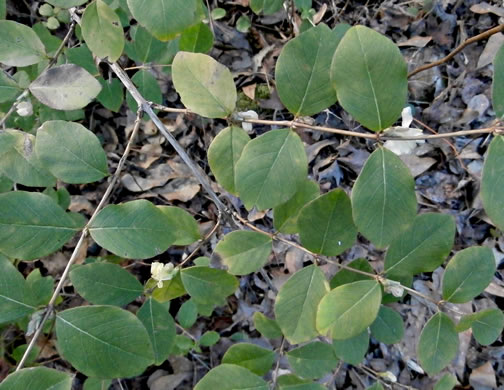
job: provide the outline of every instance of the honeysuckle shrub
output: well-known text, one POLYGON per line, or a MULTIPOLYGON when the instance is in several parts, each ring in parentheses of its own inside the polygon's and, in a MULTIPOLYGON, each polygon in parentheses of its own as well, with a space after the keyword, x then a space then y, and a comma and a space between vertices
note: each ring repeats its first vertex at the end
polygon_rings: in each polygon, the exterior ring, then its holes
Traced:
MULTIPOLYGON (((274 296, 274 314, 255 312, 252 325, 266 339, 283 341, 275 351, 248 343, 235 343, 197 383, 196 390, 234 389, 325 389, 319 380, 342 364, 360 365, 372 338, 387 345, 400 342, 404 334, 403 318, 389 303, 408 301, 413 278, 443 267, 440 300, 429 307, 430 318, 422 330, 416 353, 417 370, 440 379, 438 386, 451 389, 457 381, 452 375, 439 376, 458 353, 458 333, 471 328, 476 341, 485 347, 499 339, 504 323, 502 311, 492 308, 459 317, 455 305, 469 302, 483 292, 492 280, 497 267, 492 249, 480 245, 453 251, 456 228, 453 215, 419 209, 412 172, 395 153, 376 142, 349 194, 339 187, 324 192, 312 178, 305 146, 295 126, 268 130, 260 135, 240 123, 251 117, 237 108, 237 90, 232 72, 208 54, 215 40, 209 20, 224 17, 225 9, 208 10, 202 0, 112 0, 48 0, 37 8, 44 22, 31 25, 17 22, 15 15, 6 14, 3 0, 0 24, 0 106, 3 113, 0 146, 0 323, 3 330, 15 327, 24 332, 27 344, 37 329, 55 341, 60 358, 87 377, 85 389, 106 389, 112 379, 138 377, 149 367, 162 365, 170 356, 187 354, 218 343, 220 335, 209 329, 198 339, 177 332, 177 328, 190 329, 199 316, 209 316, 240 288, 240 277, 267 271, 274 243, 280 239, 305 251, 313 262, 291 275, 274 296), (186 112, 228 124, 215 135, 206 155, 210 170, 222 194, 230 194, 238 200, 221 207, 216 229, 224 226, 226 234, 214 247, 212 259, 201 257, 178 263, 156 260, 172 246, 187 247, 205 239, 198 228, 198 220, 182 208, 141 198, 103 207, 91 220, 68 209, 71 200, 66 184, 85 186, 110 180, 113 173, 101 140, 85 124, 89 105, 113 111, 138 109, 139 97, 159 105, 165 101, 151 66, 165 65, 186 112), (70 308, 63 305, 54 281, 63 275, 42 276, 37 268, 24 278, 19 265, 54 253, 83 233, 110 254, 68 267, 68 282, 82 299, 82 305, 70 308), (382 270, 378 273, 365 258, 345 262, 345 253, 357 243, 359 235, 383 252, 382 270), (144 260, 151 265, 151 279, 142 284, 123 262, 144 260), (239 213, 271 211, 273 230, 256 227, 239 213), (129 84, 113 70, 114 62, 137 64, 129 84), (339 261, 345 266, 330 281, 319 265, 339 261), (291 374, 278 376, 277 363, 281 354, 286 355, 291 374), (174 319, 170 312, 170 301, 177 299, 182 303, 174 319), (58 29, 70 31, 62 45, 58 29)), ((363 127, 363 134, 381 134, 395 125, 408 103, 408 66, 396 44, 384 35, 360 25, 310 23, 314 14, 311 1, 295 1, 304 31, 284 44, 276 63, 275 80, 279 98, 294 119, 318 114, 337 103, 363 127)), ((480 193, 484 209, 499 235, 504 228, 504 138, 496 125, 485 158, 480 193)), ((0 390, 50 389, 71 390, 73 376, 68 372, 45 367, 37 362, 37 345, 19 368, 0 383, 0 390)), ((494 57, 493 106, 498 121, 504 114, 504 47, 494 57)), ((282 9, 284 1, 250 0, 252 12, 270 14, 282 9)), ((394 381, 392 373, 383 373, 381 380, 394 381)), ((149 118, 141 105, 138 120, 149 118)), ((3 353, 13 352, 5 345, 3 353)), ((372 388, 383 388, 378 381, 372 388)))

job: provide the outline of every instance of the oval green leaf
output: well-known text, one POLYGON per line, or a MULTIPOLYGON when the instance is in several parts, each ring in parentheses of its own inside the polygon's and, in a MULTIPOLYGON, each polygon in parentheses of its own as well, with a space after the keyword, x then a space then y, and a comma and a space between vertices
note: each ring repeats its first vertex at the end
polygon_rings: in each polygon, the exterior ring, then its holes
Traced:
POLYGON ((201 304, 217 304, 224 301, 230 295, 234 293, 238 286, 238 282, 236 278, 223 270, 201 266, 195 266, 181 270, 181 276, 182 282, 187 293, 196 301, 201 304))
POLYGON ((259 333, 265 338, 276 339, 282 337, 282 332, 276 321, 267 317, 260 312, 254 312, 253 318, 254 326, 259 333))
POLYGON ((348 30, 341 40, 334 55, 331 67, 331 78, 333 86, 336 90, 339 103, 347 111, 359 122, 371 130, 380 131, 390 126, 397 120, 406 104, 408 82, 407 77, 407 65, 398 48, 392 41, 379 33, 365 26, 354 26, 348 30))
POLYGON ((22 275, 7 258, 0 254, 0 324, 8 323, 24 317, 32 313, 36 310, 37 300, 29 286, 22 275))
POLYGON ((493 63, 494 67, 493 73, 492 94, 492 103, 495 113, 498 118, 502 118, 504 115, 504 45, 501 45, 500 49, 496 53, 493 63))
POLYGON ((329 72, 333 55, 342 36, 332 31, 326 24, 321 23, 316 27, 310 29, 288 42, 283 48, 276 64, 275 75, 278 92, 281 101, 290 112, 297 116, 310 116, 318 113, 335 103, 337 99, 335 89, 332 87, 329 72))
POLYGON ((56 183, 56 178, 45 168, 35 152, 36 139, 33 135, 17 130, 7 130, 0 134, 0 171, 7 177, 16 183, 32 187, 53 187, 56 183))
POLYGON ((97 99, 103 106, 109 110, 117 113, 121 107, 124 99, 124 95, 123 86, 121 82, 117 78, 113 78, 106 80, 100 77, 99 79, 102 89, 97 98, 97 99))
POLYGON ((56 331, 58 348, 63 358, 67 360, 79 371, 86 375, 103 379, 139 376, 145 369, 154 362, 153 350, 147 331, 141 321, 130 312, 113 306, 83 306, 62 311, 56 317, 56 331))
POLYGON ((492 221, 500 230, 504 231, 504 198, 502 195, 504 192, 504 136, 496 135, 491 143, 485 161, 483 169, 481 185, 481 197, 485 211, 492 221))
POLYGON ((63 121, 47 121, 37 130, 35 150, 42 164, 55 176, 64 182, 80 184, 93 182, 99 180, 108 175, 107 168, 107 157, 96 135, 78 123, 63 121))
POLYGON ((283 233, 292 234, 299 232, 298 220, 301 209, 309 202, 317 198, 320 193, 319 184, 310 180, 305 180, 300 183, 297 191, 291 199, 273 209, 274 217, 274 225, 277 230, 283 233))
POLYGON ((198 4, 198 0, 150 0, 149 5, 145 6, 144 0, 127 0, 128 6, 134 18, 154 36, 161 41, 167 41, 174 38, 187 28, 197 23, 201 20, 202 16, 201 4, 198 4))
POLYGON ((317 306, 320 301, 328 291, 329 287, 326 279, 322 271, 316 265, 311 265, 300 270, 290 277, 280 290, 276 298, 274 309, 276 320, 286 338, 292 345, 311 340, 318 335, 316 325, 317 306))
POLYGON ((224 129, 214 138, 208 150, 208 163, 213 174, 222 187, 232 194, 237 195, 235 184, 235 170, 236 164, 239 159, 246 144, 250 141, 250 136, 241 128, 233 126, 224 129))
POLYGON ((137 200, 118 205, 110 205, 101 210, 90 225, 90 234, 97 243, 114 254, 122 257, 144 259, 156 256, 164 252, 174 242, 176 237, 174 232, 176 227, 171 219, 149 201, 143 200, 137 200))
POLYGON ((6 72, 4 70, 0 70, 0 103, 11 102, 15 100, 22 92, 22 88, 18 84, 15 79, 6 72))
POLYGON ((210 28, 206 23, 200 23, 195 25, 184 30, 180 38, 179 45, 180 50, 182 51, 198 53, 207 53, 211 49, 213 45, 214 39, 212 32, 210 28))
POLYGON ((400 314, 391 308, 385 306, 381 306, 377 317, 370 327, 372 336, 379 341, 386 344, 392 344, 400 342, 402 340, 404 333, 404 326, 402 318, 400 314))
POLYGON ((91 303, 97 304, 123 306, 131 302, 143 293, 143 287, 137 279, 130 273, 118 265, 110 263, 100 263, 98 262, 79 266, 72 269, 69 276, 78 294, 91 303))
POLYGON ((369 281, 365 280, 343 285, 332 290, 323 297, 318 306, 316 322, 317 329, 321 334, 328 335, 334 339, 341 340, 351 338, 360 334, 376 319, 380 306, 382 295, 380 285, 375 281, 369 281))
POLYGON ((353 222, 352 213, 352 206, 349 198, 343 190, 337 189, 321 196, 305 205, 301 211, 298 220, 299 233, 302 245, 313 252, 328 256, 336 256, 353 246, 357 237, 357 230, 353 222))
POLYGON ((161 211, 173 221, 173 223, 178 228, 174 231, 176 238, 173 245, 188 245, 193 243, 201 238, 197 221, 186 211, 180 207, 170 206, 157 206, 161 211))
POLYGON ((228 267, 229 274, 237 275, 246 275, 260 270, 267 262, 272 250, 272 239, 265 234, 251 231, 235 231, 226 235, 216 246, 215 251, 221 258, 223 263, 228 267))
POLYGON ((36 64, 47 58, 44 45, 34 30, 27 26, 10 20, 0 20, 0 35, 2 38, 0 41, 0 62, 8 66, 26 66, 36 64))
POLYGON ((10 257, 25 260, 33 260, 47 255, 61 248, 81 227, 56 203, 50 197, 40 193, 17 191, 0 194, 0 252, 10 257))
POLYGON ((123 29, 119 18, 115 12, 102 0, 96 0, 87 6, 83 15, 81 23, 81 29, 83 38, 94 55, 100 58, 108 58, 109 62, 114 62, 121 56, 125 42, 123 29))
MULTIPOLYGON (((337 272, 335 276, 331 279, 330 284, 331 289, 335 288, 342 285, 351 283, 362 280, 371 280, 372 277, 346 269, 342 269, 337 272)), ((375 272, 369 263, 369 261, 363 258, 361 258, 352 261, 345 266, 355 269, 369 273, 374 274, 375 272)))
POLYGON ((210 118, 223 118, 228 116, 234 111, 237 95, 232 75, 228 68, 214 60, 213 58, 205 54, 184 52, 178 52, 173 61, 172 66, 172 73, 173 81, 176 91, 180 94, 182 102, 189 109, 202 116, 210 118))
POLYGON ((242 390, 246 389, 261 390, 269 390, 269 385, 260 377, 254 374, 247 369, 233 364, 221 364, 208 372, 197 384, 193 390, 213 390, 217 389, 222 390, 242 390))
POLYGON ((307 178, 307 156, 302 141, 296 133, 289 129, 280 130, 272 130, 254 139, 246 144, 236 166, 235 181, 237 190, 246 208, 250 209, 255 206, 260 210, 275 207, 288 201, 297 191, 302 182, 307 178))
POLYGON ((147 330, 153 347, 155 364, 160 365, 167 359, 171 352, 174 344, 176 333, 175 323, 167 308, 162 304, 150 298, 149 297, 137 312, 137 316, 147 330))
POLYGON ((380 148, 373 152, 366 162, 352 190, 352 203, 354 220, 358 230, 378 248, 383 248, 389 245, 395 237, 410 226, 416 215, 417 204, 413 177, 407 167, 398 156, 385 148, 380 148))
POLYGON ((0 386, 0 390, 21 390, 32 389, 35 383, 36 385, 36 390, 71 390, 73 377, 64 372, 44 367, 32 367, 22 369, 13 373, 3 380, 0 386))
POLYGON ((467 315, 462 318, 456 327, 456 331, 460 332, 472 327, 474 338, 482 345, 490 345, 500 336, 504 326, 504 315, 500 309, 487 309, 476 313, 467 315))
MULTIPOLYGON (((160 87, 156 79, 149 70, 141 69, 133 75, 131 79, 141 95, 148 101, 159 104, 163 103, 162 102, 162 95, 160 87)), ((135 100, 129 92, 128 92, 126 96, 126 100, 129 108, 134 112, 138 111, 137 110, 138 106, 135 100)))
POLYGON ((61 110, 73 110, 82 108, 88 105, 101 91, 101 85, 95 78, 84 69, 74 64, 67 64, 50 68, 41 74, 36 80, 31 83, 29 88, 31 93, 42 103, 54 109, 61 110))
POLYGON ((76 7, 83 4, 87 2, 89 0, 47 0, 46 2, 56 7, 67 9, 69 8, 76 7))
POLYGON ((436 383, 433 389, 434 390, 452 390, 458 383, 457 379, 454 375, 447 373, 436 383))
POLYGON ((442 312, 437 312, 427 323, 422 331, 417 349, 417 354, 423 369, 430 375, 435 375, 448 365, 455 357, 457 353, 459 341, 455 326, 450 318, 442 312))
POLYGON ((424 272, 431 272, 441 265, 449 254, 453 246, 455 234, 455 222, 453 217, 447 214, 433 213, 426 213, 416 217, 409 228, 397 236, 388 249, 385 259, 385 272, 390 275, 415 275, 424 272))
POLYGON ((328 344, 316 341, 292 350, 287 353, 287 359, 296 374, 304 378, 315 379, 320 378, 334 370, 338 364, 338 360, 334 353, 333 348, 328 344))
POLYGON ((351 338, 343 340, 339 340, 333 339, 333 348, 335 355, 343 361, 350 364, 355 365, 360 364, 363 360, 368 350, 369 344, 369 333, 367 329, 361 333, 351 338))
POLYGON ((451 259, 446 268, 443 277, 443 299, 449 302, 456 303, 463 303, 471 300, 482 292, 489 285, 493 278, 496 268, 493 252, 490 248, 473 246, 465 249, 459 252, 451 259))
POLYGON ((250 0, 250 7, 254 13, 259 14, 261 11, 265 15, 270 15, 277 12, 281 10, 284 0, 250 0))
POLYGON ((245 343, 240 343, 231 346, 224 355, 222 359, 222 364, 234 364, 243 367, 260 376, 264 375, 270 371, 275 359, 275 353, 272 351, 253 344, 245 343))

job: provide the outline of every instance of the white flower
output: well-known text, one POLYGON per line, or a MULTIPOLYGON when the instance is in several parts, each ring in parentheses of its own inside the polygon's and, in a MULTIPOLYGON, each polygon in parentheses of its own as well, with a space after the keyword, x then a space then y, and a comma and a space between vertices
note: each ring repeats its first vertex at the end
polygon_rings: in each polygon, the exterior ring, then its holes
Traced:
POLYGON ((33 113, 33 107, 31 102, 29 101, 23 101, 19 103, 16 108, 16 111, 18 115, 23 117, 27 116, 31 116, 33 113))
POLYGON ((394 297, 398 297, 398 298, 403 296, 404 290, 400 282, 395 281, 388 279, 382 280, 382 284, 386 293, 391 293, 394 297))
POLYGON ((173 279, 176 275, 178 271, 178 268, 174 268, 174 266, 172 263, 164 264, 157 262, 153 262, 151 265, 151 277, 158 282, 157 285, 158 289, 163 287, 163 281, 167 281, 173 279))
MULTIPOLYGON (((392 127, 384 131, 384 135, 402 138, 421 136, 423 134, 422 130, 414 128, 410 128, 413 119, 410 106, 407 106, 402 111, 402 127, 392 127)), ((418 143, 424 143, 424 140, 415 140, 409 141, 397 140, 399 141, 391 140, 385 141, 384 147, 385 147, 398 155, 410 154, 416 147, 418 143)))
MULTIPOLYGON (((236 117, 237 119, 242 121, 246 119, 258 119, 258 113, 252 110, 247 110, 249 111, 242 112, 238 112, 236 113, 236 117)), ((242 127, 245 131, 250 132, 252 131, 252 123, 242 122, 242 127)))

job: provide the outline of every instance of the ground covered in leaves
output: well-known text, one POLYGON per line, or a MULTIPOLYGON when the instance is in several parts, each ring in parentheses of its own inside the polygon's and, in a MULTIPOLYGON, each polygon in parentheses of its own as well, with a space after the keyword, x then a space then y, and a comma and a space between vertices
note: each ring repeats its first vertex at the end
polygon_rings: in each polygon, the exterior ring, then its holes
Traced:
MULTIPOLYGON (((455 215, 457 228, 455 251, 474 245, 488 246, 494 251, 499 271, 485 293, 471 302, 457 307, 465 313, 492 307, 504 308, 504 236, 498 233, 484 214, 478 194, 484 155, 490 139, 486 135, 432 140, 411 145, 409 152, 401 157, 415 176, 418 202, 423 210, 455 215)), ((331 27, 338 23, 367 25, 397 42, 411 70, 422 64, 441 59, 464 40, 504 22, 504 7, 500 1, 454 0, 410 1, 314 1, 315 22, 323 21, 331 27)), ((310 262, 308 257, 297 249, 275 241, 273 255, 264 272, 242 277, 236 294, 229 299, 227 305, 216 309, 211 317, 201 317, 187 332, 197 338, 207 330, 217 331, 222 338, 215 346, 174 358, 136 378, 113 383, 113 389, 190 390, 208 369, 218 364, 228 347, 239 340, 279 349, 280 340, 268 341, 253 328, 252 316, 257 310, 271 316, 276 293, 289 276, 310 262)), ((248 0, 223 1, 209 0, 209 8, 224 7, 227 15, 213 22, 215 41, 210 55, 231 69, 238 89, 240 110, 254 109, 261 119, 292 119, 275 92, 275 62, 282 48, 304 25, 301 16, 288 8, 269 16, 256 16, 248 6, 248 0), (243 14, 252 20, 248 31, 236 23, 243 14)), ((469 46, 447 63, 415 75, 409 82, 409 100, 417 127, 438 133, 487 127, 495 118, 491 105, 492 58, 504 40, 504 34, 498 34, 469 46)), ((188 169, 150 121, 145 121, 110 204, 145 198, 157 204, 181 206, 197 218, 203 235, 211 230, 217 219, 217 211, 188 169)), ((338 186, 349 193, 364 163, 374 148, 373 142, 315 131, 298 130, 307 147, 311 178, 319 182, 323 193, 338 186)), ((409 296, 392 307, 401 313, 405 323, 405 336, 399 344, 388 346, 372 340, 363 365, 377 372, 391 371, 402 385, 423 389, 431 388, 434 380, 417 372, 413 364, 420 331, 434 310, 423 302, 409 296)), ((501 338, 488 347, 480 347, 469 331, 461 333, 458 356, 451 368, 462 383, 461 388, 504 388, 504 344, 501 338)), ((210 142, 227 123, 191 115, 160 113, 162 121, 196 162, 210 175, 206 155, 210 142)), ((116 114, 96 105, 88 106, 83 124, 101 137, 112 170, 121 156, 135 116, 126 103, 116 114)), ((66 187, 71 195, 70 210, 91 216, 107 185, 105 180, 97 184, 66 187)), ((74 241, 62 251, 36 262, 23 264, 25 274, 38 267, 43 274, 59 278, 74 246, 74 241)), ((304 119, 313 124, 359 131, 358 124, 336 104, 317 116, 304 119)), ((334 388, 365 389, 372 381, 363 369, 343 364, 335 375, 334 388)), ((363 257, 369 259, 375 271, 383 269, 383 252, 360 237, 358 243, 339 258, 344 263, 363 257)), ((167 68, 151 67, 162 89, 162 100, 167 106, 182 107, 167 68)), ((414 289, 439 301, 440 271, 415 278, 414 289)), ((31 24, 39 18, 37 1, 10 2, 7 11, 31 24)), ((70 369, 59 359, 52 340, 40 338, 40 362, 62 370, 70 369)), ((144 283, 150 276, 150 262, 125 261, 120 264, 129 268, 144 283)), ((173 247, 153 260, 178 262, 194 248, 173 247)), ((247 218, 264 230, 273 231, 271 213, 253 212, 247 218)), ((84 303, 69 284, 64 290, 62 308, 74 307, 84 303)), ((78 263, 91 256, 103 256, 108 254, 89 239, 79 256, 78 263)), ((201 249, 199 254, 212 258, 213 248, 228 230, 221 228, 201 249)), ((232 206, 246 216, 242 203, 215 185, 215 189, 232 206)), ((12 329, 3 336, 8 346, 20 343, 22 336, 12 329)), ((4 378, 13 361, 0 359, 0 379, 4 378)), ((172 302, 170 311, 175 316, 183 301, 178 298, 172 302)), ((333 264, 321 266, 329 277, 338 270, 333 264)), ((259 135, 269 128, 255 124, 251 133, 259 135)), ((282 358, 277 371, 285 374, 287 366, 282 358)), ((63 26, 55 33, 62 37, 66 33, 63 26)), ((135 312, 141 303, 134 302, 131 309, 135 312)), ((122 62, 124 68, 140 65, 122 62)))

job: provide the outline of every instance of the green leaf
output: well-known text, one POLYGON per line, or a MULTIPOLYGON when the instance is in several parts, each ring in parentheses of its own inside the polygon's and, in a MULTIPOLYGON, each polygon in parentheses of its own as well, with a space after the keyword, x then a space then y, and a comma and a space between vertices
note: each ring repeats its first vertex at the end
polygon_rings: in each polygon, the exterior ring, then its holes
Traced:
POLYGON ((100 58, 107 58, 111 62, 117 61, 121 55, 124 47, 124 33, 118 16, 103 0, 95 0, 87 6, 83 15, 81 23, 81 29, 83 38, 94 55, 100 58))
POLYGON ((67 49, 64 53, 67 58, 67 62, 77 65, 85 69, 91 74, 97 74, 98 70, 94 61, 93 56, 91 52, 85 43, 82 43, 80 46, 67 49))
POLYGON ((287 353, 287 358, 291 366, 296 374, 304 378, 317 379, 334 370, 338 364, 338 360, 335 355, 332 347, 328 344, 316 341, 292 350, 287 353))
POLYGON ((202 18, 201 7, 197 0, 184 0, 183 2, 170 0, 151 0, 148 7, 142 0, 127 0, 128 6, 134 18, 155 37, 162 41, 167 41, 174 38, 187 28, 199 22, 202 18))
POLYGON ((463 316, 456 328, 457 332, 462 332, 472 327, 473 334, 478 343, 485 346, 493 343, 500 336, 504 326, 504 315, 500 309, 487 309, 476 313, 463 316))
POLYGON ((83 390, 108 390, 112 382, 110 379, 103 380, 98 378, 87 378, 84 383, 83 390))
POLYGON ((322 334, 328 334, 334 339, 342 340, 356 336, 364 331, 367 327, 373 323, 377 316, 380 306, 382 296, 380 285, 375 281, 364 280, 341 286, 336 288, 325 295, 320 302, 318 307, 316 319, 317 330, 322 334))
POLYGON ((371 386, 366 389, 367 390, 384 390, 384 389, 381 383, 377 381, 378 382, 376 382, 371 386))
POLYGON ((182 102, 187 108, 202 116, 210 118, 223 118, 228 116, 234 111, 237 95, 232 75, 228 68, 214 60, 213 58, 207 55, 198 53, 178 52, 173 61, 172 66, 172 72, 173 82, 176 90, 180 95, 182 102))
POLYGON ((302 182, 307 178, 307 158, 302 141, 296 133, 289 129, 280 130, 272 130, 258 137, 247 143, 236 166, 235 181, 237 190, 246 208, 250 209, 255 206, 260 210, 275 207, 288 201, 297 191, 302 182))
POLYGON ((451 374, 447 373, 435 384, 434 389, 435 390, 452 390, 458 383, 458 382, 455 376, 451 374))
POLYGON ((77 184, 93 182, 99 180, 108 175, 107 158, 98 138, 90 131, 80 124, 71 122, 61 121, 47 121, 37 130, 35 150, 42 164, 56 177, 64 182, 77 184))
POLYGON ((29 288, 32 292, 32 296, 35 297, 35 301, 37 305, 43 305, 48 304, 52 295, 54 286, 54 280, 52 276, 42 277, 40 270, 37 268, 31 272, 26 279, 26 283, 29 288))
POLYGON ((333 349, 336 356, 345 362, 353 365, 357 365, 361 363, 368 349, 369 345, 369 334, 367 329, 361 333, 353 337, 343 340, 333 340, 333 349))
POLYGON ((232 364, 243 367, 260 376, 264 375, 270 371, 275 359, 275 355, 273 351, 263 348, 253 344, 245 343, 233 344, 228 350, 227 350, 222 359, 222 364, 232 364))
POLYGON ((174 344, 176 333, 176 329, 174 320, 165 306, 149 297, 137 312, 137 317, 143 324, 147 330, 153 347, 155 364, 160 365, 167 359, 170 354, 174 344))
POLYGON ((278 59, 275 70, 276 83, 280 99, 287 109, 296 116, 310 116, 318 113, 335 103, 337 99, 335 89, 332 87, 329 72, 333 55, 342 37, 333 31, 322 22, 316 27, 312 28, 295 38, 290 40, 283 48, 278 59))
MULTIPOLYGON (((175 275, 175 277, 168 281, 163 281, 163 288, 156 288, 153 292, 151 296, 159 302, 166 302, 184 295, 187 294, 182 282, 180 272, 175 275)), ((151 288, 157 284, 154 282, 151 287, 145 286, 151 288)), ((150 280, 153 281, 153 279, 150 280)))
POLYGON ((47 58, 43 44, 35 32, 30 27, 10 20, 0 20, 0 35, 2 38, 0 41, 0 62, 8 66, 26 66, 36 64, 47 58))
POLYGON ((143 287, 137 279, 130 273, 118 265, 110 263, 103 263, 97 262, 95 263, 78 266, 72 269, 70 273, 70 278, 78 294, 91 303, 101 305, 109 305, 122 306, 131 302, 143 293, 143 287))
POLYGON ((179 324, 184 328, 190 328, 196 322, 198 313, 196 305, 194 299, 189 299, 181 305, 176 317, 179 324))
POLYGON ((282 9, 283 4, 284 0, 250 0, 250 7, 254 13, 259 14, 261 11, 265 15, 269 15, 277 12, 282 9))
POLYGON ((5 19, 6 17, 7 9, 6 4, 6 0, 0 0, 0 19, 5 19))
POLYGON ((272 239, 265 234, 252 231, 235 231, 228 234, 219 242, 215 248, 215 252, 221 257, 223 264, 227 266, 230 274, 237 275, 246 275, 260 270, 267 262, 272 250, 272 239))
POLYGON ((481 184, 481 197, 485 211, 492 221, 499 229, 504 231, 504 200, 502 196, 504 189, 504 137, 500 135, 496 135, 490 144, 483 169, 481 184))
POLYGON ((204 23, 200 23, 195 25, 184 30, 180 38, 179 45, 180 50, 182 51, 198 53, 207 53, 212 48, 214 39, 211 29, 204 23))
POLYGON ((327 390, 327 387, 317 383, 314 383, 310 380, 303 379, 296 376, 292 374, 288 374, 286 375, 282 375, 278 377, 277 385, 279 390, 327 390))
POLYGON ((300 212, 304 205, 318 197, 320 192, 318 183, 310 180, 305 180, 300 183, 297 191, 291 199, 284 203, 274 208, 274 225, 277 230, 283 233, 292 234, 299 232, 298 221, 300 212))
POLYGON ((0 134, 0 171, 6 176, 14 182, 27 186, 36 187, 50 187, 54 186, 56 182, 56 178, 45 168, 35 152, 35 146, 36 140, 33 135, 17 130, 8 130, 0 134))
POLYGON ((232 194, 237 195, 237 191, 235 185, 235 170, 236 164, 240 157, 245 146, 250 140, 248 134, 240 127, 231 126, 222 130, 213 140, 208 150, 208 163, 213 174, 222 187, 232 194))
POLYGON ((357 237, 357 230, 353 222, 352 215, 352 206, 349 198, 343 190, 337 189, 323 195, 305 205, 301 211, 298 220, 299 232, 302 245, 310 251, 328 256, 336 256, 353 246, 357 237))
POLYGON ((316 324, 317 306, 320 301, 329 290, 327 281, 322 271, 316 265, 311 265, 300 270, 290 277, 282 287, 277 295, 274 308, 276 320, 282 331, 286 339, 292 344, 296 344, 311 340, 318 335, 316 324))
POLYGON ((153 37, 147 30, 140 26, 136 26, 136 28, 130 29, 130 35, 133 41, 133 44, 126 44, 126 52, 130 58, 138 62, 143 63, 156 62, 160 57, 160 53, 166 50, 166 43, 160 41, 153 37))
POLYGON ((389 245, 400 233, 408 228, 415 218, 417 206, 413 177, 407 167, 398 156, 385 148, 380 148, 373 152, 366 162, 352 190, 352 203, 354 220, 358 230, 378 248, 383 248, 389 245))
POLYGON ((110 205, 101 210, 90 225, 90 234, 97 243, 114 254, 127 258, 133 258, 144 259, 153 257, 162 253, 176 240, 175 231, 176 227, 171 219, 151 203, 145 200, 136 200, 119 205, 110 205))
POLYGON ((22 93, 22 89, 19 86, 15 79, 10 76, 9 74, 2 70, 0 70, 0 103, 8 102, 13 101, 22 93))
POLYGON ((97 100, 106 108, 112 111, 117 113, 122 105, 124 98, 124 93, 122 83, 116 78, 112 78, 108 80, 105 80, 102 78, 97 79, 100 83, 102 88, 101 91, 97 97, 97 100))
MULTIPOLYGON (((365 275, 345 269, 341 269, 341 270, 337 272, 335 276, 331 279, 330 284, 331 290, 342 285, 351 283, 362 280, 373 280, 370 276, 365 275)), ((369 263, 366 259, 361 258, 352 261, 345 266, 359 270, 369 273, 374 274, 375 272, 369 263)))
POLYGON ((33 260, 47 255, 61 248, 81 227, 76 225, 73 219, 66 214, 57 203, 47 196, 40 193, 33 193, 21 191, 0 194, 0 252, 10 257, 25 260, 33 260))
POLYGON ((208 331, 203 334, 199 340, 199 344, 202 346, 206 347, 210 347, 214 345, 219 341, 220 337, 220 335, 215 331, 208 331))
POLYGON ((213 390, 217 389, 222 390, 243 390, 247 389, 254 390, 269 390, 268 384, 260 377, 252 373, 245 368, 232 364, 221 364, 208 372, 197 384, 193 390, 213 390))
POLYGON ((104 379, 128 377, 133 377, 141 374, 154 360, 153 350, 148 333, 141 321, 130 312, 113 306, 83 306, 63 311, 56 316, 56 330, 58 349, 62 357, 71 363, 74 368, 86 375, 104 379))
POLYGON ((7 192, 11 190, 13 186, 13 181, 8 178, 4 176, 0 175, 0 193, 2 193, 7 192))
POLYGON ((441 265, 449 254, 453 245, 455 234, 455 224, 454 219, 451 215, 436 213, 426 213, 416 217, 409 228, 397 236, 388 249, 385 259, 385 273, 395 275, 415 275, 424 272, 431 272, 441 265))
POLYGON ((87 2, 89 0, 46 0, 46 2, 56 7, 66 9, 79 6, 87 2))
POLYGON ((347 111, 359 122, 371 130, 380 131, 392 125, 397 120, 406 104, 408 82, 407 77, 407 65, 398 48, 390 39, 365 26, 354 26, 347 31, 341 40, 334 55, 331 67, 331 76, 332 84, 336 91, 339 103, 347 111))
MULTIPOLYGON (((142 69, 135 73, 131 79, 137 88, 140 94, 147 100, 158 104, 162 104, 162 97, 161 90, 157 81, 155 77, 147 70, 142 69)), ((138 107, 136 102, 129 92, 126 95, 126 99, 129 109, 136 113, 138 107)))
POLYGON ((492 93, 492 103, 495 113, 498 118, 502 118, 504 115, 504 45, 501 45, 494 58, 493 64, 494 66, 493 74, 492 93))
POLYGON ((29 286, 26 282, 22 275, 7 258, 0 254, 0 324, 12 322, 33 313, 36 309, 37 300, 29 286))
POLYGON ((157 206, 161 211, 173 221, 173 225, 177 227, 174 232, 176 238, 173 245, 189 245, 202 238, 200 234, 198 224, 191 214, 179 207, 169 206, 157 206))
POLYGON ((493 253, 490 248, 473 246, 465 249, 459 252, 451 259, 446 268, 443 277, 443 299, 449 302, 456 303, 463 303, 471 300, 482 292, 490 283, 496 270, 496 266, 493 253))
POLYGON ((101 90, 101 85, 95 78, 84 69, 74 64, 67 64, 53 67, 47 70, 31 83, 29 88, 31 93, 42 103, 54 109, 61 110, 73 110, 85 107, 98 95, 101 90))
POLYGON ((0 390, 21 390, 32 389, 35 383, 36 385, 36 390, 71 390, 73 377, 64 372, 44 367, 34 367, 32 368, 25 368, 11 374, 0 383, 0 390))
POLYGON ((404 326, 402 318, 400 314, 394 310, 388 307, 382 305, 375 320, 371 325, 370 328, 372 336, 379 341, 386 344, 392 344, 400 342, 402 340, 404 333, 404 326))
POLYGON ((211 304, 221 302, 230 295, 234 293, 238 286, 238 282, 236 278, 223 270, 201 266, 195 266, 182 269, 181 274, 182 282, 188 294, 197 302, 203 304, 211 304))
POLYGON ((423 369, 430 375, 435 375, 448 365, 455 357, 457 353, 459 341, 455 326, 450 318, 442 312, 437 312, 427 323, 421 333, 417 349, 417 354, 423 369))
POLYGON ((276 321, 267 317, 263 314, 259 312, 254 312, 253 318, 254 326, 259 333, 265 338, 276 339, 282 337, 282 332, 276 321))
POLYGON ((249 17, 247 15, 243 14, 238 18, 238 19, 236 23, 236 28, 239 32, 247 34, 251 26, 251 21, 249 17))

